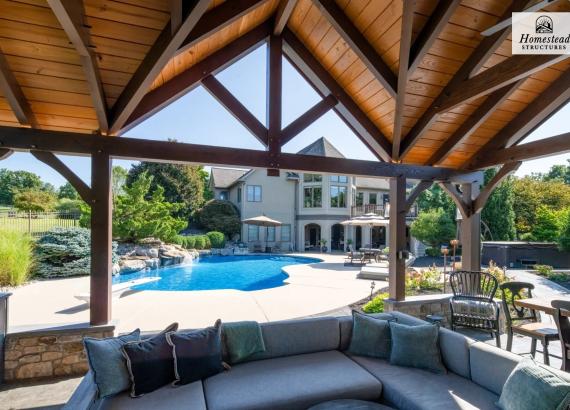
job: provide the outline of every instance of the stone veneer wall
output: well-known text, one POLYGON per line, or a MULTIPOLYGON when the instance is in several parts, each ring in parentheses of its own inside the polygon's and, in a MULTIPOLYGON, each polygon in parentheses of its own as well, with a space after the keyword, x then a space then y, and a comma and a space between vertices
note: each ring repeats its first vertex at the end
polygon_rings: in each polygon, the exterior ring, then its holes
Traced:
POLYGON ((88 364, 82 341, 84 337, 102 338, 114 336, 114 325, 91 327, 87 325, 74 325, 54 328, 30 330, 7 334, 5 342, 4 378, 6 382, 19 381, 29 379, 47 379, 62 376, 82 376, 88 371, 88 364))

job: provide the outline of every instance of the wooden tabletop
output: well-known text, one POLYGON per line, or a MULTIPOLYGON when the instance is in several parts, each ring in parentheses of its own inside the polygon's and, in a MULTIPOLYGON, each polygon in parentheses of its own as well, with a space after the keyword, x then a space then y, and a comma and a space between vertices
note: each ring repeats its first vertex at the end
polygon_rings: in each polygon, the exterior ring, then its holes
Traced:
POLYGON ((565 297, 541 298, 535 297, 533 298, 523 299, 517 300, 514 302, 516 306, 529 308, 532 309, 544 312, 551 315, 555 314, 555 309, 551 305, 551 300, 570 300, 569 298, 565 297))

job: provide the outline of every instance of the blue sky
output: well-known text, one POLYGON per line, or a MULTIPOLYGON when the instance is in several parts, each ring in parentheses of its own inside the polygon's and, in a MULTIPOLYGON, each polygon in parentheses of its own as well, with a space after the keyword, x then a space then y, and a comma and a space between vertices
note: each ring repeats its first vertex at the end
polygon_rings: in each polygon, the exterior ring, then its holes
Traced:
MULTIPOLYGON (((174 138, 181 142, 255 149, 262 149, 262 145, 206 91, 200 86, 125 134, 130 137, 158 140, 174 138)), ((265 124, 265 102, 266 80, 265 62, 266 56, 265 47, 262 46, 216 76, 261 122, 265 124)), ((296 152, 320 137, 325 136, 346 156, 350 158, 371 160, 375 158, 332 110, 318 120, 282 148, 286 152, 296 152)), ((297 72, 284 59, 283 76, 283 127, 288 124, 318 101, 319 97, 297 72)), ((62 185, 65 181, 59 174, 26 153, 17 153, 0 163, 0 167, 15 170, 21 169, 37 173, 46 181, 56 186, 62 185)), ((570 131, 570 104, 568 104, 524 141, 529 142, 570 131)), ((525 175, 534 172, 545 172, 554 164, 565 164, 570 154, 565 154, 524 163, 516 175, 525 175)), ((61 156, 63 161, 88 183, 90 182, 90 167, 88 158, 61 156)), ((130 161, 119 160, 114 163, 129 167, 130 161)))

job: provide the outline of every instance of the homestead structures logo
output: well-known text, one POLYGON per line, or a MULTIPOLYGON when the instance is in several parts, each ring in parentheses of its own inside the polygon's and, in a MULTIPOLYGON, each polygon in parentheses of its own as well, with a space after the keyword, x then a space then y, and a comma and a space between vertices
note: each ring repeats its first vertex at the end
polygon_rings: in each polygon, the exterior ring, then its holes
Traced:
POLYGON ((570 54, 570 13, 556 12, 558 13, 513 13, 512 26, 513 31, 512 42, 512 54, 532 54, 537 55, 552 54, 557 55, 570 54))

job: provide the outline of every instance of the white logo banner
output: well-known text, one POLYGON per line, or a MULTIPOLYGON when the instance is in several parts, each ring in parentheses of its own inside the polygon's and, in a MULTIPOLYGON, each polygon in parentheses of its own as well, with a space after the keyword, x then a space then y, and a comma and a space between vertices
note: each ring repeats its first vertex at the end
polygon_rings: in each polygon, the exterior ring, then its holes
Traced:
POLYGON ((512 54, 531 54, 538 55, 553 54, 557 55, 564 54, 570 54, 570 13, 563 12, 549 13, 538 12, 536 13, 512 13, 512 54))

